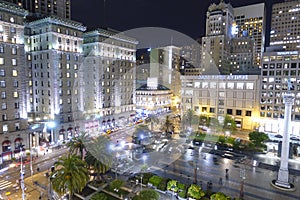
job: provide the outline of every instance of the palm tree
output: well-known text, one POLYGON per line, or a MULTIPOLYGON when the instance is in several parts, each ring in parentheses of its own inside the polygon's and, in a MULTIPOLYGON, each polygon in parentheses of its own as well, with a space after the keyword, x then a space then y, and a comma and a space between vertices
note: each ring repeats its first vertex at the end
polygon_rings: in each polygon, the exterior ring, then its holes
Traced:
POLYGON ((107 137, 103 136, 99 136, 98 138, 94 140, 90 140, 86 145, 87 153, 85 157, 85 160, 89 166, 93 169, 94 169, 97 174, 97 179, 100 180, 100 174, 106 172, 111 168, 113 161, 112 151, 109 139, 107 137))
POLYGON ((77 155, 79 154, 81 159, 83 159, 84 155, 84 151, 86 151, 85 144, 88 140, 88 136, 87 132, 82 132, 76 137, 72 138, 72 139, 68 144, 69 149, 70 147, 70 153, 73 154, 77 155))
POLYGON ((151 129, 151 131, 153 131, 153 127, 155 123, 156 125, 159 121, 159 119, 154 115, 149 115, 147 119, 146 117, 146 123, 150 123, 151 129))
POLYGON ((175 129, 174 125, 169 118, 169 116, 166 116, 166 118, 165 122, 163 126, 163 130, 164 129, 166 133, 173 133, 174 131, 174 127, 175 129))
POLYGON ((80 159, 78 156, 69 154, 65 157, 58 158, 58 160, 55 164, 56 171, 54 171, 55 177, 51 176, 53 177, 50 179, 54 192, 55 191, 60 194, 65 194, 63 193, 69 192, 69 199, 71 200, 75 192, 81 192, 89 181, 88 171, 86 162, 80 159))

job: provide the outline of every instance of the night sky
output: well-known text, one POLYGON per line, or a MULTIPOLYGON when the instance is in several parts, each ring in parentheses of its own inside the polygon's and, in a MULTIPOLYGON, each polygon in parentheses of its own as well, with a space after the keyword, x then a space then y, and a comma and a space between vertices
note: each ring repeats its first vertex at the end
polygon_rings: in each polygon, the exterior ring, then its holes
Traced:
MULTIPOLYGON (((161 27, 175 30, 185 34, 195 39, 204 36, 205 32, 205 22, 207 7, 212 3, 219 3, 219 0, 72 0, 72 19, 83 23, 90 28, 101 27, 109 27, 121 31, 125 31, 131 29, 143 27, 161 27), (104 14, 103 1, 106 1, 106 5, 105 14, 104 14), (107 18, 104 20, 104 16, 107 18)), ((230 0, 233 7, 243 6, 257 3, 266 2, 267 12, 270 13, 272 3, 282 2, 285 0, 230 0)), ((267 20, 270 21, 270 14, 267 15, 267 20)), ((269 32, 269 28, 267 28, 267 32, 269 32)), ((224 1, 229 3, 229 0, 224 1)))

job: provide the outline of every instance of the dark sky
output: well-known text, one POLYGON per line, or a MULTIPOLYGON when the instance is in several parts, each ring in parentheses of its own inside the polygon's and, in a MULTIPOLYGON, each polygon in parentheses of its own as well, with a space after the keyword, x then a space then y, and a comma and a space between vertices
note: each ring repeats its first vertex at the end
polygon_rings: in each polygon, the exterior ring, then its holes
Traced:
MULTIPOLYGON (((106 0, 106 10, 104 14, 103 3, 104 0, 72 0, 72 16, 73 20, 79 21, 90 27, 109 27, 120 31, 124 31, 135 28, 146 27, 161 27, 175 30, 185 34, 195 39, 204 36, 205 30, 205 19, 208 6, 212 3, 219 3, 219 0, 106 0), (104 15, 106 15, 106 20, 104 20, 104 15)), ((272 3, 282 2, 285 0, 230 0, 233 7, 243 6, 252 4, 266 2, 267 11, 270 12, 272 3)), ((270 21, 270 15, 268 15, 266 20, 270 21)), ((224 1, 229 3, 229 0, 224 1)))

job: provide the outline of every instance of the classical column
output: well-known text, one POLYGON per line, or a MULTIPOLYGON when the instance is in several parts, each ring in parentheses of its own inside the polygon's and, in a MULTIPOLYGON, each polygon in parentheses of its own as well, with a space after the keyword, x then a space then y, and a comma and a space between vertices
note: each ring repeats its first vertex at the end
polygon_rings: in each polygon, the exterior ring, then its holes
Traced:
MULTIPOLYGON (((285 107, 284 117, 283 136, 281 153, 280 168, 278 174, 277 181, 276 179, 275 185, 285 188, 291 188, 291 184, 289 182, 288 160, 289 158, 289 146, 291 122, 291 113, 292 107, 294 103, 294 95, 289 92, 283 95, 283 96, 285 107)), ((290 86, 289 89, 290 91, 290 86)))

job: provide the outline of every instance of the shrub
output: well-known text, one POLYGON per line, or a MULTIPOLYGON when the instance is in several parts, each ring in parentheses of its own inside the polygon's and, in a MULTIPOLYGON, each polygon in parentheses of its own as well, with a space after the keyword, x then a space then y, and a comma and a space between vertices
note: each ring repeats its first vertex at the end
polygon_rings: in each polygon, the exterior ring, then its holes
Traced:
POLYGON ((185 190, 186 189, 186 185, 182 183, 178 183, 177 185, 180 190, 185 190))
POLYGON ((170 180, 167 184, 167 190, 173 191, 176 192, 178 191, 177 182, 176 180, 170 180))
POLYGON ((153 186, 158 187, 161 182, 163 178, 158 176, 152 176, 149 180, 149 184, 150 182, 153 186))
POLYGON ((117 180, 112 181, 109 186, 111 190, 115 189, 119 189, 120 188, 124 185, 124 181, 116 179, 117 180))
POLYGON ((162 191, 165 191, 167 189, 167 185, 168 179, 163 179, 160 183, 157 188, 158 189, 162 191))

